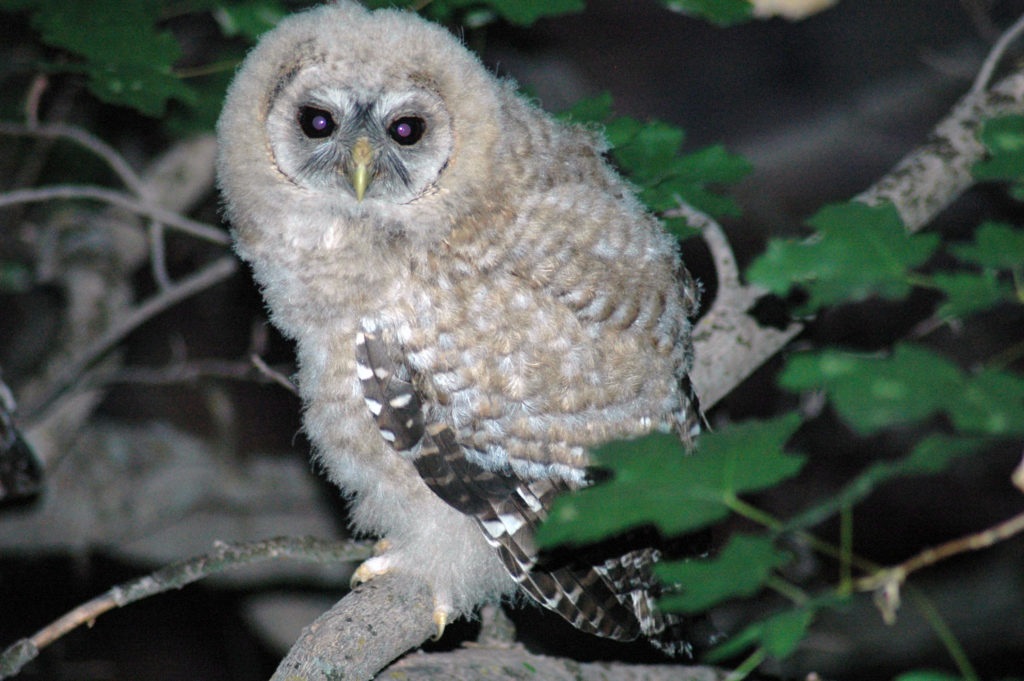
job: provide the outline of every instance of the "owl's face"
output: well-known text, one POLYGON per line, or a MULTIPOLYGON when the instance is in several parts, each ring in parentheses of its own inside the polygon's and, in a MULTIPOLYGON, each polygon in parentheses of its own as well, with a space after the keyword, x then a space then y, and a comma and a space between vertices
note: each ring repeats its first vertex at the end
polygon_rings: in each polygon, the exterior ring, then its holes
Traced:
POLYGON ((482 216, 509 187, 508 174, 494 159, 504 139, 501 110, 508 91, 447 31, 406 12, 391 10, 368 11, 356 3, 340 1, 288 17, 262 38, 243 63, 229 91, 218 126, 218 180, 240 256, 255 264, 295 250, 345 252, 339 263, 394 261, 394 248, 420 254, 447 240, 459 216, 482 216))
POLYGON ((345 82, 337 69, 325 64, 312 64, 298 71, 281 87, 271 105, 267 121, 267 135, 277 168, 296 186, 318 192, 333 192, 353 202, 406 204, 434 191, 452 152, 453 138, 451 117, 439 95, 427 86, 408 80, 404 83, 390 83, 386 90, 355 81, 345 82))

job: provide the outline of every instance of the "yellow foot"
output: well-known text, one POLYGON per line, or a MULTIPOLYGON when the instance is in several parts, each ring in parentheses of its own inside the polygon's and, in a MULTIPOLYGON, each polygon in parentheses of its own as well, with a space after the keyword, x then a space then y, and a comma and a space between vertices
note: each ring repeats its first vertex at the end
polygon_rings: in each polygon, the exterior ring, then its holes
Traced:
POLYGON ((354 572, 350 580, 350 588, 354 588, 359 585, 387 573, 391 568, 390 562, 386 555, 376 555, 362 563, 354 572))

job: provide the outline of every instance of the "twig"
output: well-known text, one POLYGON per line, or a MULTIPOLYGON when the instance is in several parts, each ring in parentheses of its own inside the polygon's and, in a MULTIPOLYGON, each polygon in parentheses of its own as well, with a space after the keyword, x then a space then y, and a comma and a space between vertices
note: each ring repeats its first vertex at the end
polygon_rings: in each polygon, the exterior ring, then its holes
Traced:
POLYGON ((297 389, 278 371, 259 360, 260 366, 250 358, 250 361, 238 360, 204 359, 187 360, 177 359, 164 366, 154 367, 127 366, 103 381, 106 384, 118 383, 126 384, 167 385, 193 382, 202 378, 212 378, 277 384, 294 393, 297 389))
POLYGON ((164 242, 164 225, 157 221, 151 221, 147 231, 150 249, 150 266, 154 279, 161 290, 168 290, 173 284, 166 267, 166 256, 164 242))
POLYGON ((250 361, 257 369, 262 374, 274 382, 285 388, 293 394, 298 395, 298 388, 293 382, 281 373, 275 370, 265 363, 263 359, 257 354, 253 353, 250 357, 250 361))
POLYGON ((35 203, 56 200, 96 200, 122 208, 175 228, 184 233, 221 245, 230 244, 230 236, 222 230, 205 223, 187 218, 173 211, 153 205, 120 192, 102 187, 85 185, 54 185, 47 187, 17 190, 0 194, 0 208, 25 203, 35 203))
POLYGON ((26 119, 31 126, 38 126, 40 104, 42 97, 49 85, 49 77, 44 73, 40 73, 34 78, 26 95, 24 110, 26 119))
POLYGON ((993 46, 976 76, 969 94, 978 95, 986 89, 996 68, 1003 57, 1010 44, 1019 37, 1024 28, 1024 15, 1020 16, 999 38, 993 46))
POLYGON ((60 373, 51 383, 46 394, 24 411, 30 420, 37 416, 55 399, 75 382, 80 375, 111 349, 130 332, 152 317, 179 302, 231 276, 238 268, 237 262, 233 256, 223 256, 197 272, 183 279, 172 287, 152 297, 118 319, 86 348, 63 367, 60 373))
POLYGON ((180 588, 212 574, 254 563, 283 557, 314 562, 342 562, 363 560, 371 554, 365 543, 348 541, 330 542, 313 538, 280 537, 256 542, 236 544, 218 543, 210 553, 173 564, 146 576, 111 589, 104 594, 76 608, 45 627, 29 638, 20 640, 0 654, 0 680, 15 675, 46 646, 83 624, 92 624, 98 616, 111 610, 159 593, 180 588))
POLYGON ((71 140, 90 151, 107 163, 129 190, 139 198, 146 198, 146 186, 142 179, 130 166, 121 154, 103 141, 87 131, 78 127, 58 124, 24 125, 8 122, 0 122, 0 135, 41 137, 42 138, 62 138, 71 140))
POLYGON ((893 623, 901 602, 900 591, 908 576, 914 572, 961 553, 987 548, 1024 531, 1024 512, 988 529, 946 542, 936 547, 928 548, 915 556, 895 566, 883 569, 874 574, 857 580, 855 586, 860 591, 871 591, 876 593, 876 602, 886 623, 893 623))

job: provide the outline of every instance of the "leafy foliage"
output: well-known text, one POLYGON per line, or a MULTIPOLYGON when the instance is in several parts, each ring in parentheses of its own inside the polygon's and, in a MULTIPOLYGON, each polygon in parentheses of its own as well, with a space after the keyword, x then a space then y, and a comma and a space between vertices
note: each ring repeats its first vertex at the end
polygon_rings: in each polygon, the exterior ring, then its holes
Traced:
POLYGON ((1019 200, 1024 198, 1024 116, 1016 115, 1009 115, 994 118, 985 122, 978 136, 989 152, 989 157, 976 164, 972 170, 973 174, 977 179, 985 181, 1012 181, 1011 193, 1019 200))
POLYGON ((814 603, 806 606, 780 612, 748 626, 732 637, 709 652, 708 660, 712 662, 720 662, 736 655, 750 647, 756 647, 771 657, 782 659, 790 655, 805 636, 813 620, 819 606, 824 604, 814 603))
MULTIPOLYGON (((739 181, 750 172, 751 166, 745 159, 729 153, 718 144, 686 155, 679 153, 686 136, 681 129, 659 121, 644 123, 628 117, 613 117, 611 94, 604 93, 594 98, 582 100, 561 116, 564 120, 600 126, 612 148, 611 156, 618 166, 640 189, 640 197, 652 211, 661 212, 676 208, 680 199, 709 214, 720 216, 737 216, 740 209, 731 197, 714 193, 710 187, 739 181)), ((682 220, 666 220, 667 226, 686 236, 682 220)))
POLYGON ((921 347, 900 343, 888 357, 865 357, 834 350, 827 350, 793 356, 780 377, 780 385, 794 391, 823 389, 841 415, 857 432, 867 435, 884 428, 920 421, 938 412, 945 412, 962 432, 991 435, 1024 434, 1024 379, 1011 374, 988 370, 972 375, 966 374, 940 355, 921 347))
POLYGON ((726 599, 754 595, 765 585, 774 569, 787 563, 790 557, 787 553, 776 549, 771 536, 734 535, 725 547, 713 559, 666 562, 656 566, 656 573, 663 584, 670 585, 674 595, 663 596, 658 605, 667 610, 687 612, 701 612, 726 599))
MULTIPOLYGON (((425 14, 434 21, 448 22, 458 19, 465 25, 472 27, 482 26, 499 18, 521 26, 529 26, 539 19, 569 13, 582 11, 585 7, 584 0, 434 0, 425 7, 425 14)), ((393 6, 394 2, 383 0, 375 0, 369 5, 380 6, 393 6)))
POLYGON ((783 446, 800 424, 796 415, 787 415, 774 420, 746 423, 704 437, 697 453, 687 456, 675 435, 657 434, 631 441, 611 443, 596 450, 594 456, 597 464, 613 471, 613 481, 558 498, 537 537, 540 546, 552 547, 561 544, 579 544, 597 540, 640 525, 653 524, 669 535, 688 532, 722 519, 729 514, 732 502, 739 494, 769 487, 797 473, 803 465, 804 458, 783 452, 783 446))
POLYGON ((747 21, 752 17, 753 5, 747 0, 662 0, 663 4, 671 10, 694 16, 705 18, 713 23, 724 27, 747 21))
MULTIPOLYGON (((63 66, 62 70, 84 73, 88 78, 91 91, 103 101, 132 107, 147 115, 158 116, 164 112, 168 100, 177 99, 193 105, 196 101, 196 93, 171 72, 181 50, 173 35, 156 27, 160 10, 159 3, 135 2, 125 3, 114 0, 97 0, 87 3, 69 3, 58 0, 6 0, 0 9, 30 11, 32 25, 46 44, 65 50, 79 57, 76 62, 63 66)), ((49 64, 48 69, 58 70, 57 64, 49 64)))
POLYGON ((880 461, 870 465, 836 493, 800 513, 786 522, 784 529, 790 531, 814 526, 835 515, 845 508, 851 508, 885 482, 902 477, 943 473, 955 459, 972 454, 987 444, 988 440, 976 437, 955 437, 934 433, 918 443, 907 456, 896 461, 880 461))
POLYGON ((886 298, 898 298, 906 295, 911 287, 908 277, 909 271, 925 262, 938 249, 939 237, 933 234, 913 235, 905 230, 894 207, 890 204, 872 207, 857 202, 826 206, 807 222, 817 230, 812 237, 802 240, 772 240, 765 251, 748 269, 749 279, 780 295, 785 295, 796 284, 808 289, 809 297, 805 312, 842 302, 862 300, 874 295, 886 298))

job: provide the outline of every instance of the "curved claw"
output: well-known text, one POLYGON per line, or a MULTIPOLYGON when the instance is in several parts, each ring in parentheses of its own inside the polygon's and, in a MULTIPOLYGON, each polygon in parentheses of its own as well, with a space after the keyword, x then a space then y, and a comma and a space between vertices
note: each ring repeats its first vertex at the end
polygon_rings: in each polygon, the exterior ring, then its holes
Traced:
POLYGON ((354 588, 359 585, 387 573, 391 568, 390 561, 388 561, 386 556, 380 555, 371 558, 363 562, 354 572, 350 580, 350 588, 354 588))
POLYGON ((433 620, 437 629, 436 633, 432 638, 433 641, 438 641, 443 635, 448 619, 450 611, 446 606, 440 605, 436 605, 433 614, 433 620))

